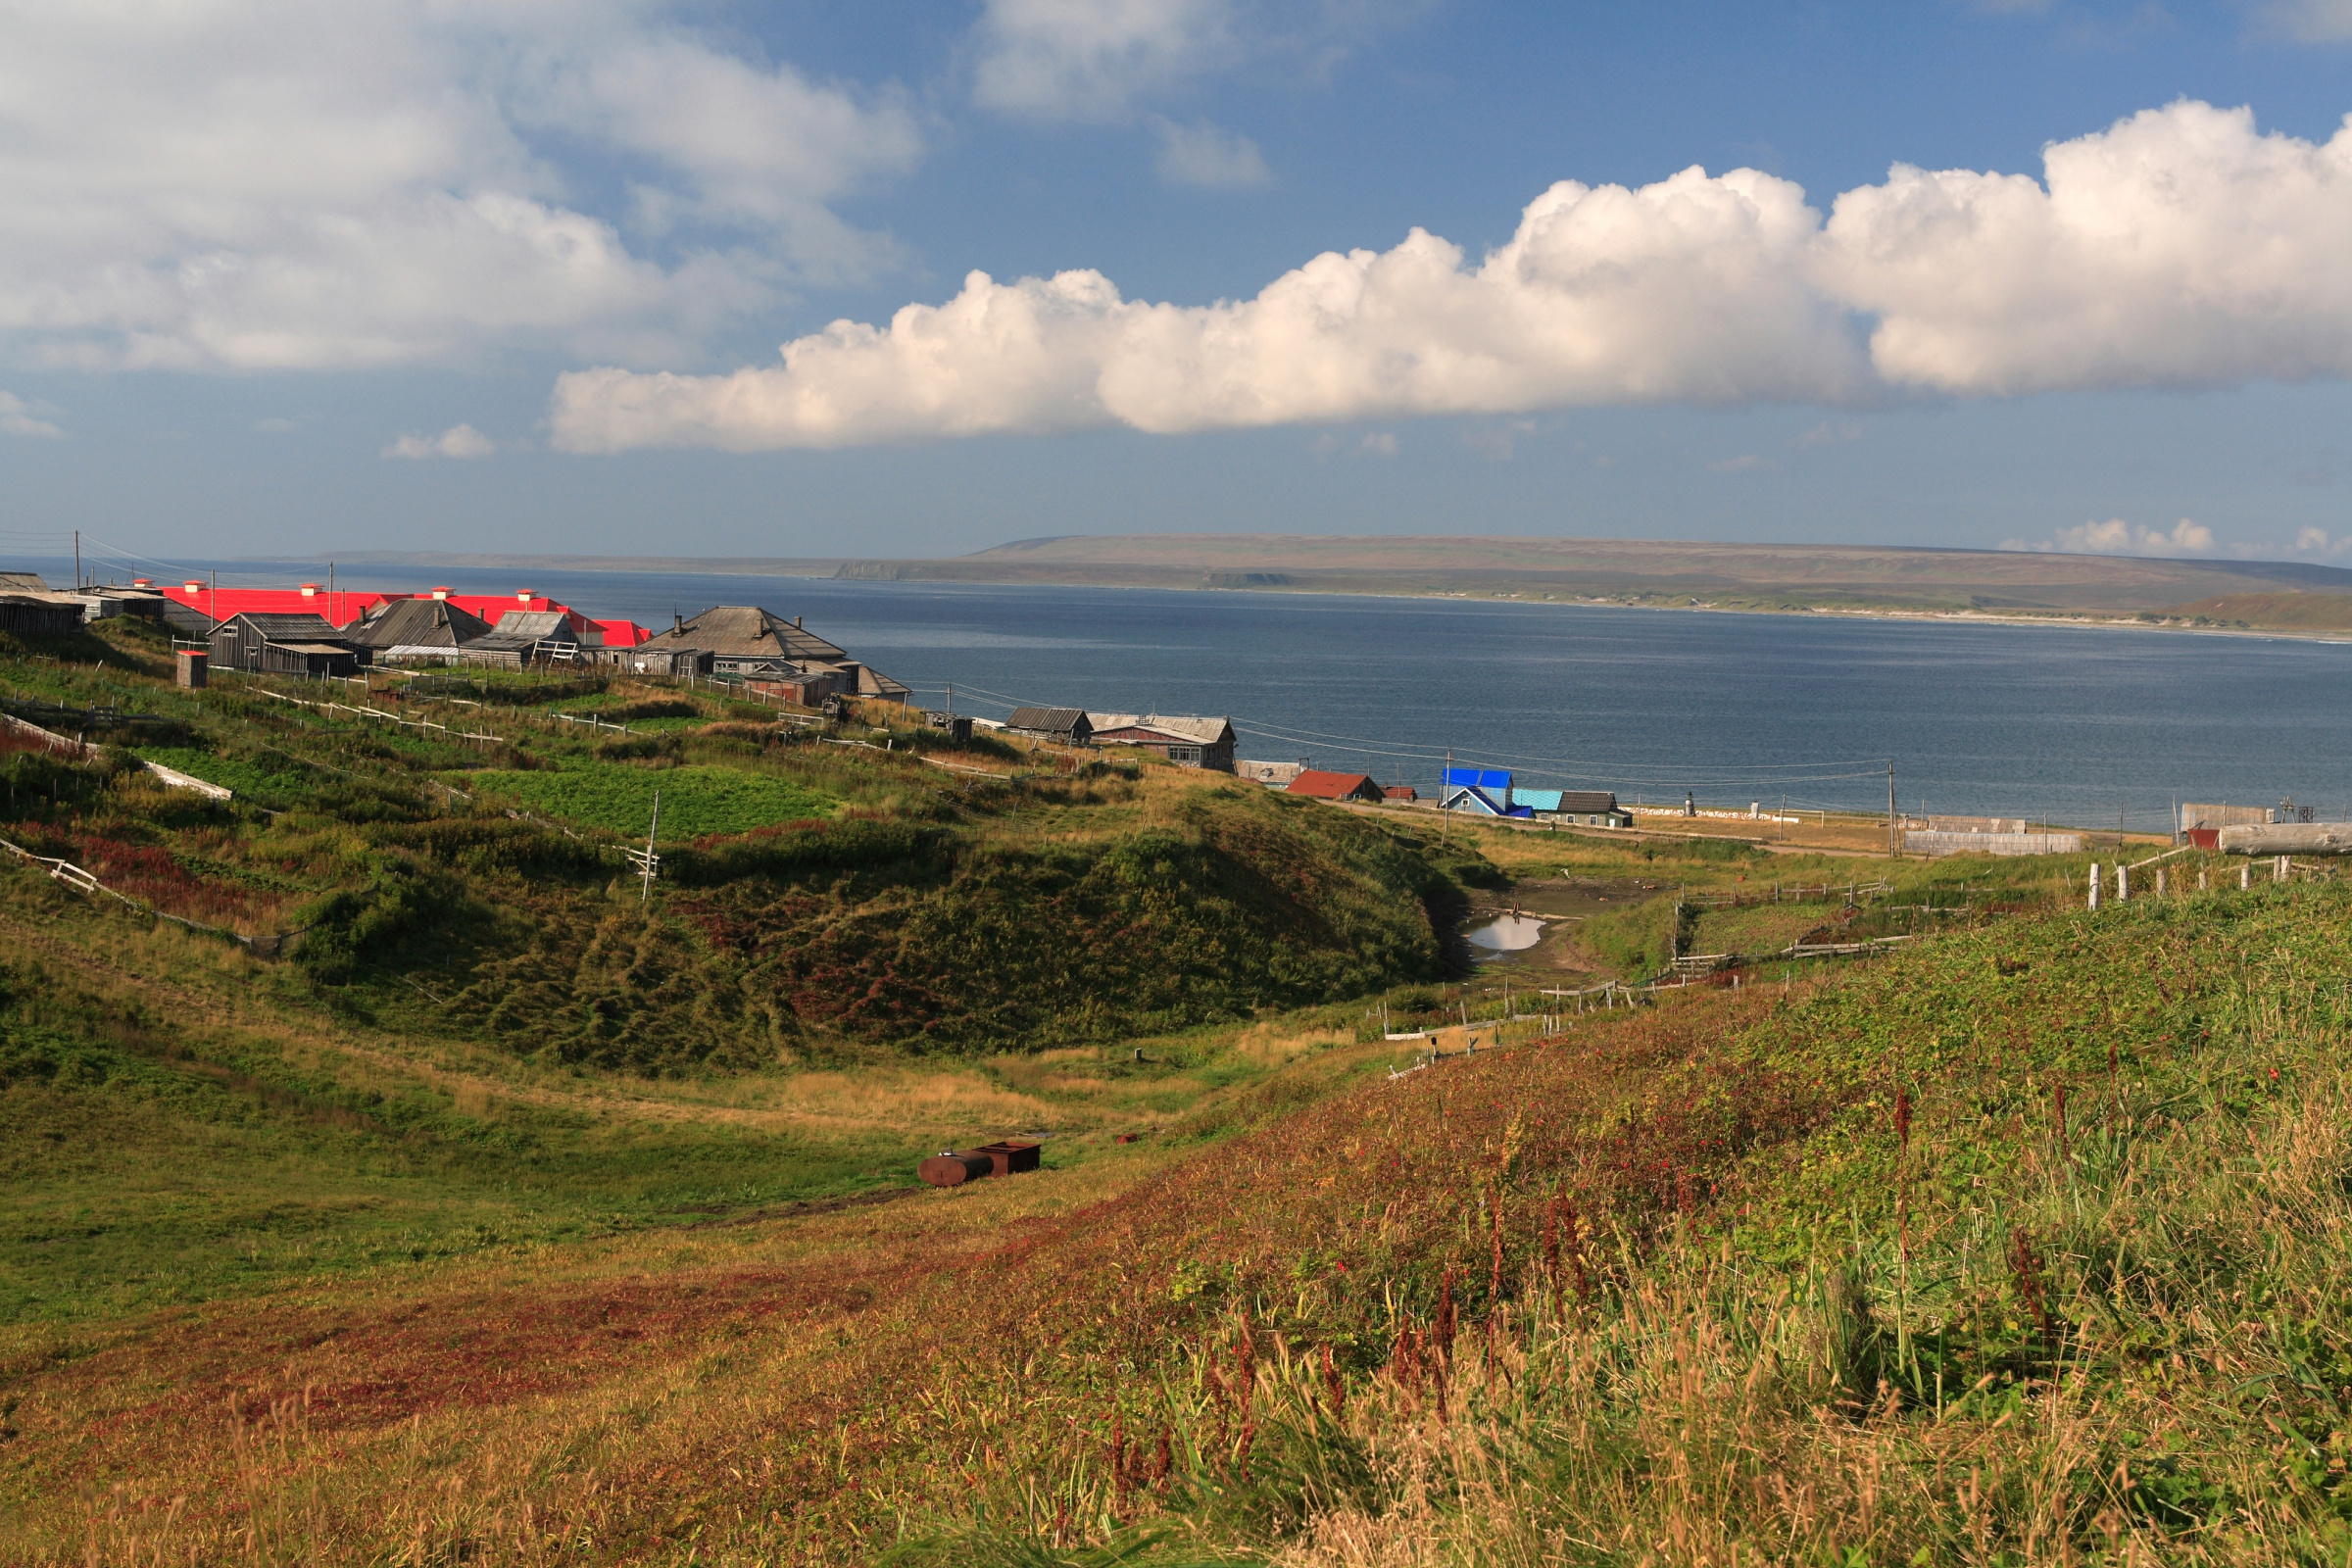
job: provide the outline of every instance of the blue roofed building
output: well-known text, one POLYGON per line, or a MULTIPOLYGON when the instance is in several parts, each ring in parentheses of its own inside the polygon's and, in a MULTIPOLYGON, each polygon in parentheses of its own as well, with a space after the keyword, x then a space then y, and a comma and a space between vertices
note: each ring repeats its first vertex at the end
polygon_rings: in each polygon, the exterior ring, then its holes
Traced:
POLYGON ((1445 770, 1442 806, 1446 810, 1464 810, 1494 816, 1531 816, 1532 810, 1512 804, 1512 776, 1508 771, 1481 769, 1474 767, 1449 767, 1445 770))

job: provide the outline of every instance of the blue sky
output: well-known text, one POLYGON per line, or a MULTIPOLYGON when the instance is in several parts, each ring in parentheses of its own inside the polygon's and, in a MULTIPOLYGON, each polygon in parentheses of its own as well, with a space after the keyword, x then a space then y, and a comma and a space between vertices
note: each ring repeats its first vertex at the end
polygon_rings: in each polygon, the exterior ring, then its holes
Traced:
POLYGON ((416 549, 721 555, 953 554, 1034 534, 1165 530, 1477 533, 2022 546, 2352 562, 2352 3, 1592 6, 1390 0, 1032 0, 842 7, 539 3, 61 7, 0 4, 0 551, 48 555, 71 528, 165 560, 416 549))

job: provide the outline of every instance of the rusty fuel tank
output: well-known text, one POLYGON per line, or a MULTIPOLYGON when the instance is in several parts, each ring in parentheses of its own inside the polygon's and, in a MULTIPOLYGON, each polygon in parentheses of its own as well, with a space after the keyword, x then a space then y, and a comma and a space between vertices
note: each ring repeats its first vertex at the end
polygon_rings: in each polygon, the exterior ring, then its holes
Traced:
POLYGON ((998 1173, 994 1160, 985 1152, 960 1152, 948 1151, 919 1161, 917 1175, 924 1182, 937 1187, 950 1187, 984 1178, 998 1173))

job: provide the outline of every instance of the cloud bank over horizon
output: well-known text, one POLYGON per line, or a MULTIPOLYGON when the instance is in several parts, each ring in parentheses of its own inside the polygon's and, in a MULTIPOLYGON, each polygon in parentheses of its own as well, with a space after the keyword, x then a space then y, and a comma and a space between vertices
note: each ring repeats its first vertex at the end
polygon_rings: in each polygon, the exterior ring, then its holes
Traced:
POLYGON ((1162 433, 1449 414, 1501 415, 1579 406, 1794 404, 1863 407, 1919 396, 2010 397, 2054 391, 2208 387, 2352 376, 2352 117, 2324 144, 2258 129, 2252 112, 2182 100, 2045 149, 2043 177, 1895 166, 1884 182, 1842 192, 1825 218, 1796 183, 1746 168, 1712 176, 1696 167, 1642 188, 1560 181, 1528 205, 1511 239, 1473 264, 1458 246, 1417 228, 1392 250, 1322 254, 1249 298, 1197 307, 1130 300, 1099 270, 1001 282, 975 270, 944 305, 906 305, 883 326, 845 320, 782 346, 783 364, 708 376, 597 368, 561 375, 549 410, 554 445, 583 454, 650 447, 815 448, 1122 426, 1162 433))

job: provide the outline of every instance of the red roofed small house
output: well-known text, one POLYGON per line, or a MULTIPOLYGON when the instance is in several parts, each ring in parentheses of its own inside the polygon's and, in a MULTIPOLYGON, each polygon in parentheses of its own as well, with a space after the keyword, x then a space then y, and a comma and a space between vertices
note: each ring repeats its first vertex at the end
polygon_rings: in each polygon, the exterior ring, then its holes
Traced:
POLYGON ((1367 774, 1315 770, 1300 772, 1288 786, 1286 792, 1323 800, 1342 801, 1354 800, 1377 804, 1385 798, 1382 788, 1367 774))

